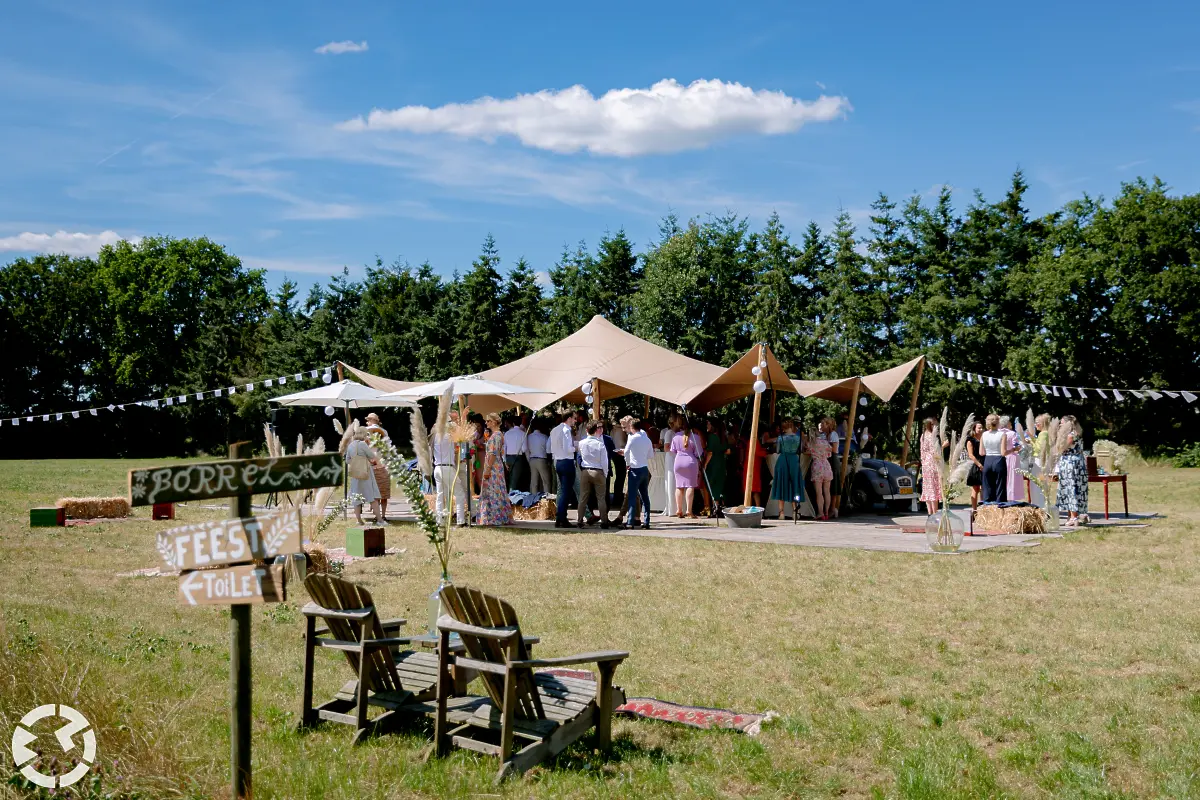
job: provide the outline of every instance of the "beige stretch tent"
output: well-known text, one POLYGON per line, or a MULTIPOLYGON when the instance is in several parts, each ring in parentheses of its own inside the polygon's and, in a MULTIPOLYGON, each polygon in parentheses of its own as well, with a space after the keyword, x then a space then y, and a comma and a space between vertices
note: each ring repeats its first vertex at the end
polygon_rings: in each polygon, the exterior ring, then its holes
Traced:
POLYGON ((781 366, 767 345, 755 345, 735 363, 706 385, 697 389, 684 401, 689 409, 701 413, 724 406, 753 394, 753 384, 760 376, 770 390, 795 392, 794 383, 781 366), (757 378, 751 371, 761 360, 766 361, 767 366, 757 378))
MULTIPOLYGON (((586 401, 581 386, 592 382, 595 404, 636 392, 675 405, 684 404, 727 372, 720 367, 681 355, 624 331, 597 315, 582 328, 558 342, 522 358, 480 373, 483 378, 514 384, 548 389, 545 393, 472 398, 472 408, 482 414, 520 405, 537 411, 558 401, 579 405, 586 401)), ((420 384, 386 379, 343 365, 372 388, 394 391, 420 384)))

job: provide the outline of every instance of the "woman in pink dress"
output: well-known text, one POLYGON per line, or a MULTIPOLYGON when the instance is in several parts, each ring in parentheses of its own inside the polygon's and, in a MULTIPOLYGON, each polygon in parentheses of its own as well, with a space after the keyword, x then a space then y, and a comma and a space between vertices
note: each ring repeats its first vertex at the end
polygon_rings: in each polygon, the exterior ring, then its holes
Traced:
POLYGON ((926 503, 928 514, 933 516, 937 511, 938 505, 942 498, 940 455, 940 449, 938 435, 935 429, 937 424, 933 418, 926 418, 923 424, 923 432, 920 438, 920 454, 922 486, 921 500, 926 503))
POLYGON ((698 442, 698 437, 692 434, 686 428, 673 437, 669 451, 675 455, 673 468, 676 488, 676 505, 678 518, 688 517, 694 519, 696 515, 692 512, 695 490, 700 484, 700 457, 703 452, 698 442))
POLYGON ((832 448, 829 442, 819 432, 815 431, 809 436, 808 443, 811 460, 810 475, 814 485, 814 493, 816 497, 816 520, 828 520, 828 512, 832 509, 831 492, 830 488, 833 477, 833 472, 830 463, 832 448))
POLYGON ((1011 417, 1007 416, 1001 416, 999 425, 1000 429, 1008 439, 1009 453, 1006 457, 1007 481, 1007 499, 1011 502, 1028 501, 1024 484, 1024 476, 1019 472, 1020 458, 1018 452, 1022 446, 1017 434, 1013 429, 1011 417))

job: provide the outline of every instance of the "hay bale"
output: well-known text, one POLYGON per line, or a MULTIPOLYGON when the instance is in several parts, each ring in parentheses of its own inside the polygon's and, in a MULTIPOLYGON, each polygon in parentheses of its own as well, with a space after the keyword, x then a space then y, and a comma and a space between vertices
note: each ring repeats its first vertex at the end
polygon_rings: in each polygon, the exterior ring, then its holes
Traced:
POLYGON ((526 508, 519 505, 514 505, 513 510, 514 519, 521 521, 544 521, 556 519, 556 500, 549 498, 544 498, 531 508, 526 508))
POLYGON ((304 547, 304 552, 307 558, 307 574, 313 574, 326 573, 330 571, 330 561, 324 545, 318 542, 314 542, 304 547))
POLYGON ((74 519, 119 518, 127 517, 130 512, 130 505, 128 499, 121 497, 88 497, 86 498, 60 498, 56 503, 56 507, 63 508, 67 516, 74 519))
POLYGON ((974 527, 979 530, 1018 534, 1041 534, 1046 532, 1046 514, 1042 509, 1032 506, 1002 508, 994 505, 983 505, 978 508, 975 515, 974 527))

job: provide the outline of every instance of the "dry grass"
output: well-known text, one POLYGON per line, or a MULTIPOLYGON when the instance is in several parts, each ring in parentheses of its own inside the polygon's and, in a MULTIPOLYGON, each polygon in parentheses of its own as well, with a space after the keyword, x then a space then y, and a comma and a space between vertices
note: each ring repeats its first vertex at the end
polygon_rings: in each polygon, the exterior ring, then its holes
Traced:
MULTIPOLYGON (((618 646, 634 653, 616 676, 630 694, 743 710, 777 710, 784 716, 757 739, 633 720, 616 724, 617 750, 607 758, 577 746, 551 766, 495 790, 490 783, 494 762, 462 752, 443 762, 422 763, 425 735, 419 728, 353 749, 347 728, 330 725, 304 735, 294 733, 301 680, 300 599, 254 611, 255 788, 257 798, 427 797, 499 794, 518 797, 1200 797, 1199 558, 1195 545, 1198 471, 1139 468, 1130 480, 1132 508, 1162 510, 1167 517, 1142 530, 1085 529, 1031 549, 991 550, 958 558, 588 534, 471 530, 455 538, 454 580, 488 589, 512 601, 548 656, 618 646)), ((37 703, 67 701, 89 715, 99 731, 100 757, 151 797, 223 795, 228 759, 228 614, 220 609, 181 609, 172 578, 117 578, 116 573, 156 565, 153 532, 224 513, 181 506, 178 521, 153 523, 143 509, 131 520, 70 529, 27 528, 27 508, 62 494, 120 493, 127 462, 0 462, 0 740, 8 741, 14 721, 37 703)), ((391 527, 388 545, 407 548, 405 555, 351 564, 346 576, 367 583, 386 616, 406 616, 419 627, 439 570, 432 549, 414 528, 391 527)), ((330 657, 318 663, 318 697, 350 677, 343 661, 330 657)))

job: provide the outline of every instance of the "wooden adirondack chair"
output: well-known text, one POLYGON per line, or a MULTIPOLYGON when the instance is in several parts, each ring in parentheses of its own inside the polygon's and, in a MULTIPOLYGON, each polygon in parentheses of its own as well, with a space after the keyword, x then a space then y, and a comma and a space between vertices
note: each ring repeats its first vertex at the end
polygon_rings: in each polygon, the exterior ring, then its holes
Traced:
POLYGON ((315 574, 306 578, 304 584, 312 600, 302 610, 306 620, 304 675, 300 728, 312 727, 322 719, 356 726, 355 744, 393 724, 404 704, 436 697, 437 655, 429 651, 400 650, 411 639, 395 635, 406 623, 404 619, 380 620, 369 592, 363 586, 326 574, 315 574), (341 651, 358 678, 343 685, 333 699, 315 708, 312 704, 313 688, 314 653, 317 647, 341 651), (386 711, 373 720, 368 718, 369 706, 381 707, 386 711), (317 619, 323 620, 327 627, 316 628, 317 619))
POLYGON ((616 667, 630 655, 624 651, 605 651, 558 658, 531 659, 513 608, 503 600, 466 587, 445 586, 440 592, 446 613, 439 618, 438 678, 435 716, 435 753, 445 756, 453 746, 499 756, 501 763, 496 782, 511 773, 519 773, 554 756, 595 726, 597 747, 607 748, 611 740, 612 708, 624 702, 624 693, 612 683, 616 667), (488 696, 452 696, 451 667, 478 671, 488 696), (534 672, 534 668, 553 667, 596 663, 600 680, 593 682, 534 672), (460 635, 467 655, 450 654, 450 634, 460 635))

